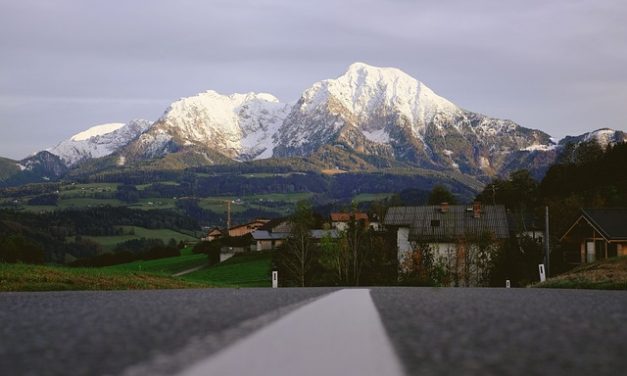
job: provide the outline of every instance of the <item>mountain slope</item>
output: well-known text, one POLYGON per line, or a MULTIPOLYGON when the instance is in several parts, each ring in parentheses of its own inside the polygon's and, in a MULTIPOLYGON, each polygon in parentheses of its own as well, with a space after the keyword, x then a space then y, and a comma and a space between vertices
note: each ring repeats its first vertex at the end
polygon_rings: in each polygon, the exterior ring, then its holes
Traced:
POLYGON ((12 160, 7 158, 0 157, 0 181, 6 180, 15 175, 21 171, 21 169, 17 161, 12 160))
MULTIPOLYGON (((624 132, 603 129, 576 137, 568 137, 557 145, 542 131, 522 127, 510 120, 496 119, 464 109, 438 95, 424 84, 398 69, 373 67, 363 63, 354 63, 339 77, 318 82, 303 92, 299 100, 293 105, 282 103, 270 94, 254 93, 223 95, 211 90, 173 102, 156 122, 136 121, 124 125, 117 123, 94 127, 80 133, 50 149, 78 177, 114 169, 151 169, 174 170, 210 165, 227 165, 254 160, 272 166, 278 163, 276 158, 295 160, 322 170, 365 172, 383 169, 413 169, 417 172, 434 171, 467 175, 474 180, 486 181, 492 176, 505 176, 518 169, 529 168, 536 177, 541 177, 549 166, 558 158, 567 142, 580 143, 594 138, 604 144, 615 143, 626 139, 624 132)), ((41 155, 39 163, 52 168, 44 176, 57 176, 61 169, 48 155, 41 155)))
POLYGON ((89 159, 104 157, 116 152, 134 140, 147 130, 149 129, 151 124, 148 120, 131 120, 128 124, 118 123, 112 123, 95 126, 77 134, 68 139, 61 142, 47 151, 59 157, 68 167, 75 165, 80 162, 89 159))
POLYGON ((241 161, 271 157, 274 144, 273 136, 281 125, 290 107, 281 103, 270 94, 256 93, 222 95, 214 91, 208 91, 192 97, 183 98, 173 103, 159 120, 155 122, 151 129, 143 134, 121 153, 131 159, 146 159, 159 158, 171 153, 191 152, 204 157, 199 164, 215 164, 226 158, 241 161))
POLYGON ((603 128, 590 132, 588 132, 578 136, 567 136, 559 141, 559 145, 564 146, 568 144, 579 144, 585 142, 594 141, 598 143, 601 147, 605 148, 609 145, 613 145, 620 143, 627 142, 627 133, 607 128, 603 128))
POLYGON ((493 119, 483 115, 464 110, 436 94, 424 84, 395 68, 379 68, 360 63, 352 64, 346 73, 336 79, 321 81, 305 91, 284 122, 277 136, 278 142, 273 154, 277 157, 310 155, 323 146, 330 144, 364 154, 392 159, 420 167, 440 169, 451 169, 475 175, 492 175, 500 172, 506 164, 508 155, 513 152, 534 146, 548 148, 552 145, 549 135, 541 131, 524 128, 508 120, 493 119))

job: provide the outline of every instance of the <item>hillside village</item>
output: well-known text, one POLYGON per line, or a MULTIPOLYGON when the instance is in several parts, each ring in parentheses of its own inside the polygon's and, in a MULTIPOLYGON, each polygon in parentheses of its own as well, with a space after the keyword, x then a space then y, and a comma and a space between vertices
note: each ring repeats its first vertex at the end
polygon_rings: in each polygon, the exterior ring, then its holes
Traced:
MULTIPOLYGON (((250 252, 279 251, 283 256, 275 256, 279 261, 290 257, 309 257, 311 263, 326 263, 315 258, 325 258, 324 251, 343 256, 346 260, 336 259, 333 267, 346 269, 345 273, 357 273, 349 269, 352 261, 367 269, 364 253, 377 252, 395 258, 386 260, 390 264, 397 262, 397 282, 408 284, 421 284, 445 286, 488 286, 498 284, 494 277, 499 257, 503 256, 510 241, 529 248, 521 252, 536 251, 532 256, 539 263, 547 263, 543 253, 545 234, 543 230, 517 232, 516 218, 507 214, 505 205, 483 205, 478 201, 470 205, 450 205, 447 201, 436 205, 414 206, 397 206, 388 208, 383 220, 363 212, 334 212, 317 228, 310 228, 306 234, 310 255, 306 256, 304 250, 292 244, 295 224, 292 218, 262 219, 225 229, 212 228, 202 241, 219 243, 220 262, 236 255, 250 252), (377 250, 366 249, 374 237, 382 239, 377 250)), ((581 215, 559 239, 563 247, 562 260, 553 260, 570 267, 613 257, 627 256, 627 209, 609 208, 605 209, 581 209, 581 215)), ((290 285, 290 279, 301 274, 308 274, 308 270, 295 271, 285 268, 284 285, 290 285)), ((313 276, 309 283, 320 284, 320 280, 313 276)), ((386 282, 393 283, 395 275, 391 275, 386 282)))
MULTIPOLYGON (((538 264, 544 264, 550 277, 558 275, 579 265, 626 255, 625 231, 627 199, 627 179, 622 166, 627 157, 627 143, 604 148, 593 142, 573 148, 548 170, 540 182, 525 170, 514 171, 507 179, 493 179, 471 201, 446 185, 436 185, 430 190, 404 190, 396 194, 372 195, 372 200, 315 207, 309 196, 303 195, 287 205, 293 209, 274 216, 256 216, 247 222, 240 220, 256 212, 239 212, 239 217, 230 215, 246 202, 236 197, 226 200, 217 197, 209 204, 217 217, 226 217, 225 226, 207 226, 200 231, 199 221, 206 217, 202 208, 193 197, 179 197, 173 206, 164 207, 165 199, 140 198, 151 186, 129 185, 107 185, 29 186, 4 191, 30 194, 29 204, 41 212, 24 211, 20 203, 9 202, 10 209, 0 211, 0 237, 3 262, 51 263, 78 266, 101 267, 179 256, 184 248, 196 255, 209 257, 189 265, 195 267, 215 265, 250 254, 264 255, 268 261, 264 275, 269 276, 271 270, 279 271, 281 286, 392 285, 465 286, 504 286, 507 280, 514 286, 524 286, 539 281, 538 264), (52 198, 56 195, 65 200, 87 200, 89 207, 59 209, 52 198), (549 240, 550 259, 546 259, 545 209, 549 207, 549 240), (129 205, 116 207, 96 203, 109 201, 111 194, 129 205)), ((169 189, 175 185, 163 185, 158 189, 169 189)))

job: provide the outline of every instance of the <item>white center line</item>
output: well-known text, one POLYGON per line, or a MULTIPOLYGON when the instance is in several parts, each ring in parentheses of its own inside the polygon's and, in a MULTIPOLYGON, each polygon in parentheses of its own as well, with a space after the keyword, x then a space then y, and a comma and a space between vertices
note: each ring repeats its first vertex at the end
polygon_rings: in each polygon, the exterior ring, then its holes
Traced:
POLYGON ((182 372, 181 376, 220 375, 246 376, 253 375, 292 376, 325 375, 395 376, 405 374, 385 331, 378 313, 367 289, 343 289, 301 307, 209 358, 199 362, 182 372))

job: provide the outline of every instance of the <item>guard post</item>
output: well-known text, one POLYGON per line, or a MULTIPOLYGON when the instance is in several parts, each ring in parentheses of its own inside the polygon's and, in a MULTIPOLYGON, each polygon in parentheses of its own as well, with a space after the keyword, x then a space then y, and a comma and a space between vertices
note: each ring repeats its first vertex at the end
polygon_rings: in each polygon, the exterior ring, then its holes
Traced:
POLYGON ((545 267, 544 264, 539 264, 539 268, 540 282, 544 282, 546 279, 545 267))

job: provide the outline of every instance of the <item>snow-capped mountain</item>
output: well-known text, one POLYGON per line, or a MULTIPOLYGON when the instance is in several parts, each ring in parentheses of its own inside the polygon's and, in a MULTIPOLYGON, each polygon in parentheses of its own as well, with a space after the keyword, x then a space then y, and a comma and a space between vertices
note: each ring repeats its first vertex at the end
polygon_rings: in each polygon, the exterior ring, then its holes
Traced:
POLYGON ((156 121, 151 129, 140 136, 125 152, 131 156, 146 158, 162 157, 169 152, 193 149, 205 155, 206 163, 212 163, 211 157, 205 152, 208 150, 219 153, 229 158, 240 161, 255 159, 270 158, 274 147, 273 137, 277 132, 289 110, 289 106, 282 103, 272 95, 264 93, 255 93, 223 95, 212 90, 191 97, 183 98, 171 104, 162 117, 156 121))
POLYGON ((364 154, 390 158, 421 167, 450 168, 473 174, 493 174, 498 173, 511 153, 531 147, 550 148, 553 144, 548 134, 540 131, 524 128, 508 120, 495 119, 465 110, 436 94, 425 85, 400 70, 393 68, 379 68, 360 63, 352 64, 346 73, 338 78, 319 82, 304 92, 283 124, 278 135, 274 156, 297 156, 311 154, 324 145, 333 144, 364 154))
MULTIPOLYGON (((318 82, 306 90, 294 105, 284 104, 271 94, 257 93, 223 95, 211 90, 173 102, 155 123, 139 120, 126 124, 114 123, 93 127, 58 144, 39 160, 27 162, 39 166, 56 166, 53 155, 67 166, 74 167, 84 160, 114 155, 115 160, 109 159, 99 167, 146 165, 171 169, 271 158, 302 157, 323 168, 359 169, 392 166, 412 167, 459 172, 479 178, 506 174, 519 168, 531 168, 540 176, 555 159, 566 142, 578 143, 594 139, 605 145, 627 140, 624 132, 602 129, 578 137, 568 137, 557 144, 544 132, 523 127, 509 120, 496 119, 466 110, 438 95, 424 84, 398 69, 374 67, 363 63, 354 63, 339 77, 318 82)), ((20 168, 31 168, 24 163, 20 168)))
POLYGON ((579 143, 594 141, 605 148, 609 145, 614 145, 618 143, 627 142, 627 133, 607 128, 603 128, 590 132, 588 132, 578 136, 567 136, 560 140, 558 144, 565 146, 568 144, 581 144, 579 143))
POLYGON ((68 139, 61 142, 54 147, 48 150, 52 154, 56 155, 68 166, 72 166, 83 160, 93 158, 100 158, 114 153, 134 140, 151 127, 151 123, 148 120, 133 120, 127 123, 114 123, 98 125, 90 128, 73 136, 68 139))

